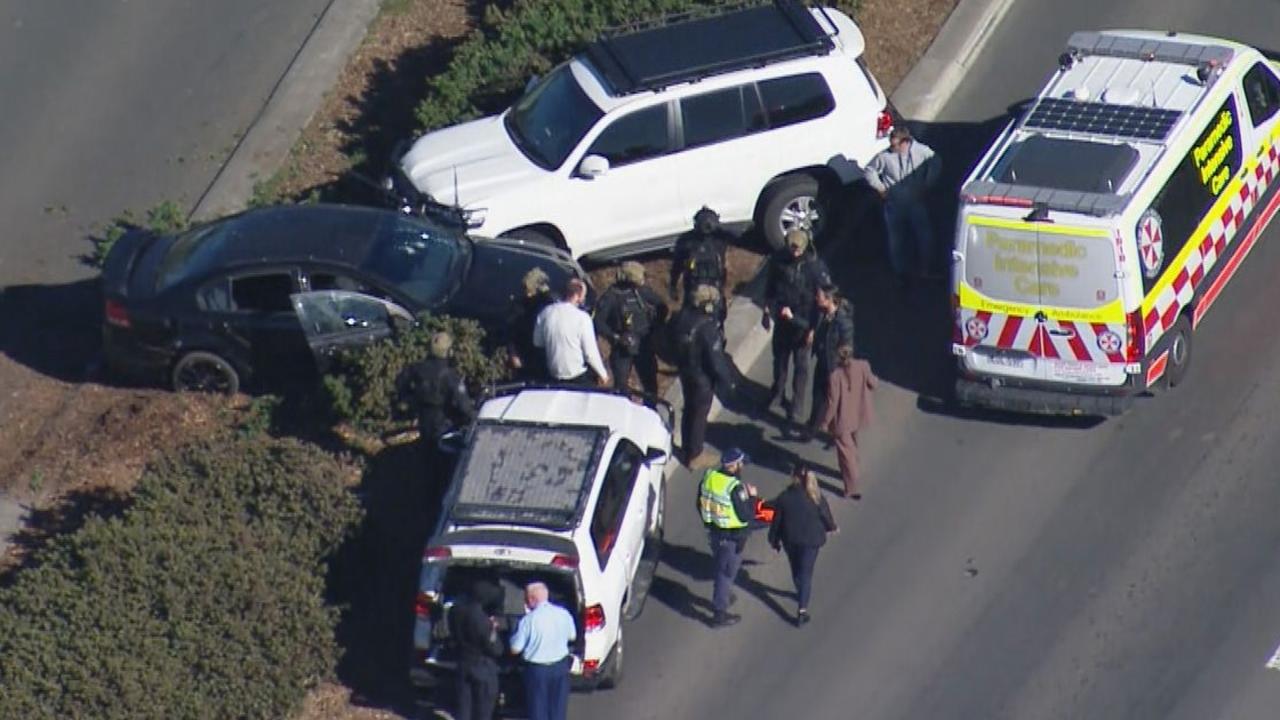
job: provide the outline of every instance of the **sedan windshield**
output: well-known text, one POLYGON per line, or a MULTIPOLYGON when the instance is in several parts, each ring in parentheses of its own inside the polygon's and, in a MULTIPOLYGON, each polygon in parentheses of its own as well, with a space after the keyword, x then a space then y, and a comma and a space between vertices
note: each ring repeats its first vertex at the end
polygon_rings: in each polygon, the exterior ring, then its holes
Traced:
POLYGON ((361 264, 363 270, 388 282, 410 298, 423 309, 433 307, 452 293, 463 276, 470 249, 467 240, 457 234, 406 216, 401 216, 374 241, 369 254, 361 264))
POLYGON ((532 161, 546 169, 556 169, 561 165, 587 132, 602 116, 602 112, 586 95, 574 77, 567 63, 554 70, 521 97, 506 116, 505 125, 514 143, 532 161))

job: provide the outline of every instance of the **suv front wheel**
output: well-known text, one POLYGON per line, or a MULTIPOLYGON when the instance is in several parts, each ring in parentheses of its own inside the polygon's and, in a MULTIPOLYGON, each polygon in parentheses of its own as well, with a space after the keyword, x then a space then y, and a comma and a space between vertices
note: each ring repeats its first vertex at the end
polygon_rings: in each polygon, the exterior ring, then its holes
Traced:
POLYGON ((817 238, 823 230, 829 209, 822 195, 820 182, 814 176, 801 174, 788 176, 768 185, 762 197, 758 222, 763 236, 770 249, 777 250, 783 248, 787 231, 798 228, 808 230, 813 238, 817 238))

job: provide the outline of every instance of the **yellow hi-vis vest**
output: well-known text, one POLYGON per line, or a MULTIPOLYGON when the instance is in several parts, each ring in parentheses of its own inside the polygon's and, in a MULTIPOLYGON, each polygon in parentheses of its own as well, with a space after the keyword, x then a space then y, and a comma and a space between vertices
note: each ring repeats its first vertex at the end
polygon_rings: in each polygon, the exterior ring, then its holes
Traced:
POLYGON ((723 529, 739 529, 748 527, 747 522, 738 517, 732 501, 732 494, 741 483, 737 477, 712 469, 705 473, 699 489, 699 508, 702 520, 705 525, 723 529))

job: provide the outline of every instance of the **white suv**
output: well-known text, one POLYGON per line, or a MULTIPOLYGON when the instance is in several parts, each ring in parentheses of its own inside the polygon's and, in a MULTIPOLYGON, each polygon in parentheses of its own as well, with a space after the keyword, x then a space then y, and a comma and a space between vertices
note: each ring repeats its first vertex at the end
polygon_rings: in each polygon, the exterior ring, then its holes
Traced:
MULTIPOLYGON (((571 675, 577 687, 613 686, 620 680, 623 666, 623 621, 635 618, 644 605, 662 544, 665 497, 663 466, 671 454, 670 408, 659 403, 660 412, 604 389, 512 389, 486 402, 466 437, 445 502, 442 520, 425 548, 415 612, 414 655, 409 677, 420 688, 450 687, 444 676, 455 670, 455 649, 449 639, 447 616, 455 601, 483 579, 502 588, 504 600, 498 626, 505 642, 524 612, 522 587, 535 580, 548 584, 552 601, 572 612, 578 624, 571 675)), ((502 659, 504 700, 517 684, 514 659, 502 659)))
POLYGON ((605 37, 534 83, 505 113, 428 133, 395 159, 387 185, 406 210, 427 204, 459 208, 472 227, 489 236, 505 235, 567 248, 574 257, 602 260, 665 248, 690 226, 693 214, 704 205, 714 208, 727 225, 742 230, 754 222, 770 246, 780 247, 786 230, 798 226, 820 231, 831 190, 860 177, 859 167, 886 145, 893 118, 886 97, 863 60, 864 38, 851 17, 827 8, 808 9, 793 0, 682 19, 605 37))

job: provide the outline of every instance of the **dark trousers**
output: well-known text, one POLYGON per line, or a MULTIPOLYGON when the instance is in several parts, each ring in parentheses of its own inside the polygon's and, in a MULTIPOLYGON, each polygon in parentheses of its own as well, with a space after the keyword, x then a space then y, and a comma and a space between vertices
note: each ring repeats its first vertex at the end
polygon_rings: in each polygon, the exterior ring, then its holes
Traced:
POLYGON ((719 615, 726 612, 729 606, 732 589, 741 566, 744 546, 743 538, 711 532, 709 537, 711 551, 715 562, 715 572, 712 603, 716 614, 719 615))
POLYGON ((615 350, 610 353, 609 362, 609 369, 613 376, 613 385, 616 390, 628 390, 631 372, 634 365, 643 390, 652 395, 657 395, 658 389, 657 373, 658 369, 656 355, 650 343, 647 339, 641 346, 639 355, 632 355, 615 350))
POLYGON ((581 374, 570 378, 554 380, 556 383, 564 385, 584 387, 594 387, 597 383, 597 379, 595 373, 589 368, 581 374))
POLYGON ((820 548, 816 546, 785 545, 784 548, 788 559, 792 577, 797 592, 798 608, 807 610, 811 594, 812 580, 817 556, 820 548))
POLYGON ((684 407, 681 419, 682 447, 687 462, 691 461, 703 452, 708 418, 714 396, 712 388, 704 383, 687 381, 681 376, 681 385, 684 398, 684 407))
POLYGON ((811 409, 807 423, 809 428, 816 432, 822 430, 818 426, 827 410, 828 396, 828 381, 831 371, 822 363, 815 363, 813 374, 812 398, 811 409))
POLYGON ((524 663, 523 677, 526 694, 527 715, 529 720, 564 720, 567 716, 568 697, 570 688, 569 677, 570 659, 566 658, 556 663, 548 664, 524 663))
POLYGON ((810 373, 811 357, 810 348, 803 343, 803 332, 795 330, 791 326, 780 323, 775 328, 772 338, 773 378, 771 393, 775 397, 783 394, 789 370, 793 367, 791 400, 787 412, 788 421, 793 421, 803 416, 805 392, 810 373))
POLYGON ((460 667, 455 677, 456 702, 454 716, 455 720, 493 720, 495 714, 499 689, 498 667, 493 662, 485 662, 466 667, 460 667))

